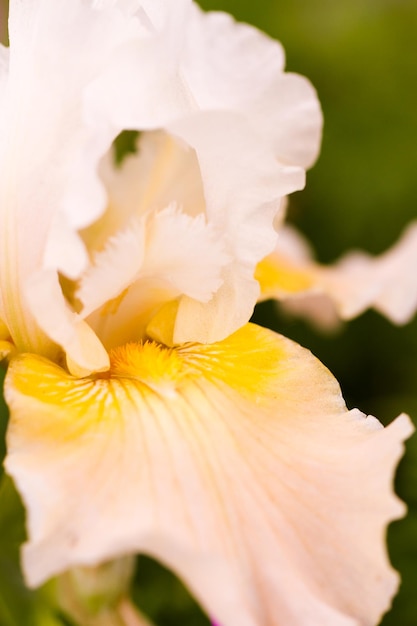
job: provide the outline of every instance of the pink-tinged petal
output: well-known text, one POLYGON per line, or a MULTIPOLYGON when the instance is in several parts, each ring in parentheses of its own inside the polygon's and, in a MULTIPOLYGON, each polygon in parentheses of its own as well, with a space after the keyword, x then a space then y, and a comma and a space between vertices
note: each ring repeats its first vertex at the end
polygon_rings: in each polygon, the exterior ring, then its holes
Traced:
POLYGON ((323 328, 336 326, 339 320, 352 319, 369 308, 375 308, 396 324, 406 324, 413 316, 417 308, 417 276, 414 269, 417 263, 417 223, 412 223, 394 246, 381 255, 374 257, 363 252, 350 252, 333 265, 325 266, 314 261, 310 250, 302 238, 294 229, 287 227, 280 231, 275 251, 258 265, 256 275, 261 287, 261 299, 274 298, 283 303, 284 307, 293 314, 306 317, 323 328))
MULTIPOLYGON (((320 140, 322 119, 319 104, 314 90, 305 78, 283 73, 284 55, 281 45, 248 25, 236 23, 231 17, 221 13, 204 13, 193 3, 182 2, 172 14, 169 9, 159 18, 147 13, 152 5, 144 5, 144 22, 152 24, 155 37, 145 41, 133 41, 123 49, 124 60, 122 72, 117 56, 105 75, 88 90, 89 109, 95 120, 144 131, 160 127, 167 131, 141 141, 147 155, 131 159, 124 172, 131 174, 136 165, 138 173, 130 193, 119 193, 120 211, 111 206, 102 224, 107 229, 126 217, 126 200, 130 203, 136 191, 136 209, 142 212, 146 204, 158 204, 161 209, 174 201, 182 208, 181 199, 190 197, 168 173, 166 158, 183 172, 189 170, 183 181, 189 183, 192 171, 201 184, 192 192, 200 196, 191 212, 204 211, 208 223, 222 239, 222 247, 231 261, 222 273, 220 286, 206 307, 200 299, 184 293, 179 307, 174 339, 177 344, 186 341, 212 342, 223 339, 249 320, 259 291, 253 276, 256 264, 274 248, 275 227, 283 196, 303 187, 305 182, 304 168, 315 160, 320 140), (107 85, 111 83, 113 87, 110 94, 107 85), (154 155, 149 149, 154 142, 154 155), (182 149, 182 158, 175 162, 182 149), (172 141, 172 134, 180 141, 172 141)), ((105 246, 103 234, 93 227, 94 234, 105 246)))
POLYGON ((210 345, 189 344, 173 350, 152 342, 128 345, 112 352, 111 372, 78 380, 44 358, 31 355, 20 356, 11 362, 5 388, 11 415, 6 466, 15 481, 28 509, 28 541, 24 549, 23 565, 28 583, 36 586, 51 575, 77 565, 91 565, 126 553, 145 552, 163 561, 183 578, 211 616, 224 626, 376 626, 397 588, 398 578, 386 559, 385 536, 387 523, 405 511, 392 492, 393 470, 402 451, 402 442, 413 428, 404 414, 385 430, 375 418, 347 410, 334 377, 307 351, 273 332, 249 325, 222 342, 210 345))
POLYGON ((165 132, 144 133, 139 142, 139 154, 126 159, 119 170, 107 158, 102 164, 102 176, 109 191, 109 206, 102 218, 82 234, 95 260, 82 278, 77 296, 83 304, 83 315, 95 314, 89 320, 108 346, 115 346, 123 325, 124 341, 137 338, 155 308, 177 297, 180 301, 173 340, 176 344, 188 341, 210 342, 222 339, 249 321, 259 294, 259 286, 253 275, 257 263, 273 248, 276 237, 274 218, 283 210, 282 199, 289 191, 304 186, 305 175, 302 168, 279 164, 269 146, 255 130, 249 130, 243 117, 227 113, 214 112, 195 114, 172 126, 172 134, 165 132), (135 252, 135 239, 132 235, 132 222, 140 229, 135 252), (103 304, 110 313, 105 321, 99 309, 103 304), (129 336, 127 331, 135 323, 137 332, 129 336), (169 205, 177 206, 174 214, 166 213, 169 205), (123 301, 112 302, 123 293, 123 301), (144 286, 153 291, 153 295, 145 292, 144 286), (127 297, 131 305, 128 311, 127 297))
POLYGON ((225 268, 221 290, 215 295, 209 306, 203 307, 197 302, 184 299, 180 305, 174 340, 178 343, 187 341, 210 342, 223 339, 248 321, 252 313, 259 289, 253 276, 257 263, 273 248, 276 238, 274 219, 282 206, 282 198, 291 191, 304 187, 305 175, 303 168, 280 164, 276 159, 270 145, 256 130, 248 127, 244 117, 229 113, 211 112, 198 114, 171 125, 170 130, 194 149, 198 157, 205 195, 207 220, 222 236, 225 242, 225 251, 233 261, 225 268), (230 306, 233 301, 238 307, 230 306))

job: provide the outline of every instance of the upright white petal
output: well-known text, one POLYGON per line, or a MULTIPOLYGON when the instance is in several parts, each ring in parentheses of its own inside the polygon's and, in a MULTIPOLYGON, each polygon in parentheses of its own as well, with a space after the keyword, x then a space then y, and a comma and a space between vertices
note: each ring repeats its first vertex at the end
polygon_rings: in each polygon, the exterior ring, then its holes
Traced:
MULTIPOLYGON (((300 76, 284 73, 285 56, 281 45, 250 25, 237 23, 230 15, 218 12, 204 13, 193 1, 176 3, 175 14, 166 13, 164 20, 155 20, 155 15, 149 14, 148 18, 160 36, 161 44, 159 55, 151 55, 150 63, 142 68, 145 48, 134 43, 126 52, 123 73, 109 67, 112 85, 118 86, 109 94, 105 80, 94 85, 96 108, 95 115, 132 128, 150 128, 165 127, 172 122, 198 110, 205 111, 216 110, 242 113, 271 141, 277 156, 294 165, 310 166, 316 158, 321 140, 322 115, 315 91, 307 80, 300 76), (132 82, 129 77, 136 72, 137 80, 132 82)), ((144 3, 145 13, 151 7, 151 3, 144 3)))
POLYGON ((219 109, 224 110, 242 110, 252 102, 263 95, 264 91, 284 72, 285 54, 282 45, 248 24, 237 23, 231 15, 220 12, 203 12, 194 2, 189 17, 182 52, 182 64, 183 76, 199 108, 203 110, 219 109))
POLYGON ((105 194, 96 172, 97 162, 110 145, 116 132, 114 128, 86 125, 84 97, 86 87, 102 73, 117 48, 140 34, 142 27, 123 5, 116 2, 100 4, 78 0, 11 1, 9 28, 10 39, 9 64, 5 75, 6 55, 2 49, 0 75, 0 285, 0 312, 18 348, 48 354, 55 349, 48 335, 49 317, 35 320, 28 301, 27 286, 31 276, 37 273, 37 280, 49 281, 49 270, 60 271, 69 276, 77 275, 88 260, 85 251, 74 231, 88 225, 100 215, 105 205, 105 194))
POLYGON ((220 111, 196 114, 169 126, 171 131, 189 144, 195 151, 198 157, 205 195, 207 220, 221 233, 231 262, 224 270, 222 287, 206 308, 201 307, 200 303, 185 299, 180 303, 174 339, 178 344, 187 341, 211 342, 224 338, 248 321, 253 311, 259 288, 253 276, 257 264, 274 245, 276 238, 274 219, 282 208, 282 197, 292 190, 303 188, 306 175, 301 167, 280 164, 276 159, 270 144, 255 128, 248 127, 244 116, 220 111))
POLYGON ((317 157, 321 141, 322 115, 316 93, 310 82, 302 76, 284 73, 285 56, 281 45, 247 24, 236 23, 230 15, 218 12, 205 13, 194 5, 190 17, 183 52, 183 76, 199 108, 206 110, 235 110, 246 114, 250 120, 272 143, 276 155, 282 162, 310 167, 317 157))
MULTIPOLYGON (((222 274, 222 285, 205 308, 197 299, 185 298, 181 300, 175 334, 175 342, 191 340, 209 342, 224 338, 248 320, 253 310, 258 291, 253 275, 256 265, 273 247, 275 239, 274 223, 284 195, 304 187, 304 169, 316 158, 321 134, 321 111, 315 92, 306 79, 284 73, 284 55, 281 45, 249 26, 236 23, 231 17, 221 13, 205 14, 193 2, 182 2, 176 14, 156 22, 150 14, 147 18, 162 43, 157 54, 149 55, 148 42, 134 42, 124 48, 125 60, 122 73, 110 66, 106 75, 89 89, 89 97, 95 101, 90 111, 97 119, 140 130, 160 128, 182 140, 197 159, 205 201, 204 209, 208 222, 220 233, 231 262, 222 274), (143 68, 143 59, 147 54, 151 60, 143 68), (232 311, 231 302, 239 306, 232 311), (137 80, 131 78, 136 72, 137 80)), ((174 190, 164 206, 173 201, 179 203, 174 190)), ((158 197, 153 184, 151 195, 158 197)), ((170 190, 165 185, 163 195, 170 190)))
POLYGON ((200 112, 172 125, 172 134, 162 131, 142 134, 138 143, 138 154, 128 157, 117 169, 108 157, 102 162, 101 173, 108 190, 109 204, 102 218, 82 234, 92 254, 93 262, 81 279, 77 297, 83 303, 82 316, 98 311, 89 321, 108 347, 115 345, 116 336, 127 341, 136 316, 136 333, 132 336, 137 339, 157 307, 176 297, 180 301, 173 340, 176 344, 188 341, 210 342, 223 338, 247 322, 251 315, 259 293, 259 286, 253 275, 257 262, 273 247, 275 240, 274 217, 281 209, 281 199, 289 190, 304 185, 304 172, 300 167, 278 165, 271 148, 254 129, 250 133, 242 116, 221 112, 200 112), (165 208, 170 205, 177 207, 171 215, 165 208))

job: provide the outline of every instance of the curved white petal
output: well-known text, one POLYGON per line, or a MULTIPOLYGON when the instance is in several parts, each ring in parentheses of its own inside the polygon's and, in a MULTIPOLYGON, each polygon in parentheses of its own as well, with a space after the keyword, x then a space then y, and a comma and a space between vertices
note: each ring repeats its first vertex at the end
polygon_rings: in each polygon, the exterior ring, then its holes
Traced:
POLYGON ((221 109, 226 110, 243 110, 254 100, 262 96, 266 88, 273 84, 277 77, 284 72, 285 54, 281 44, 264 34, 254 27, 243 23, 237 23, 232 16, 221 12, 204 12, 194 3, 189 15, 182 53, 182 74, 199 108, 203 110, 221 109))
POLYGON ((270 146, 255 129, 249 129, 244 118, 230 113, 213 112, 196 114, 170 126, 171 131, 189 144, 195 151, 198 157, 204 189, 207 219, 223 237, 226 250, 232 261, 224 273, 222 293, 218 293, 211 306, 203 308, 196 304, 199 311, 198 318, 194 314, 182 316, 180 307, 176 328, 176 342, 181 343, 187 341, 211 342, 224 338, 248 321, 255 305, 258 288, 253 276, 256 265, 274 245, 276 238, 273 219, 282 208, 282 196, 304 186, 305 174, 302 168, 280 164, 275 158, 270 146), (229 306, 231 292, 236 303, 243 303, 238 309, 229 306), (226 293, 227 300, 221 296, 226 293))
POLYGON ((133 44, 125 50, 124 62, 108 69, 106 80, 95 84, 92 91, 96 109, 93 114, 99 119, 112 120, 113 124, 132 128, 147 129, 166 127, 171 123, 197 111, 219 110, 245 114, 250 125, 254 125, 274 147, 275 155, 294 165, 310 166, 317 156, 321 138, 322 116, 316 93, 308 81, 300 76, 284 74, 284 51, 280 44, 249 25, 237 23, 230 15, 218 12, 203 13, 194 2, 182 2, 171 15, 168 10, 164 19, 154 23, 154 29, 159 36, 158 54, 149 51, 155 42, 133 44), (109 94, 108 77, 115 87, 109 94), (145 56, 149 57, 147 63, 142 62, 145 56))
POLYGON ((110 145, 118 129, 86 122, 85 88, 103 72, 116 49, 140 34, 142 28, 123 2, 100 3, 80 0, 45 0, 41 2, 22 0, 11 3, 9 25, 10 43, 8 72, 5 80, 2 61, 0 139, 0 310, 18 348, 46 353, 53 349, 49 340, 34 319, 26 298, 26 284, 32 274, 51 269, 59 270, 73 278, 85 264, 87 257, 75 230, 86 226, 99 216, 105 205, 105 195, 96 171, 98 160, 110 145))
POLYGON ((99 220, 83 233, 83 238, 90 251, 103 249, 108 239, 128 226, 133 217, 137 219, 150 212, 162 210, 174 202, 188 215, 194 216, 205 213, 205 203, 203 186, 198 161, 194 150, 181 141, 166 132, 158 131, 142 133, 137 144, 137 153, 126 157, 120 167, 115 166, 112 152, 109 152, 100 164, 100 172, 108 197, 108 205, 104 214, 99 220))
POLYGON ((350 319, 362 313, 369 308, 375 308, 396 324, 405 324, 412 318, 417 308, 417 276, 414 270, 417 263, 417 223, 410 224, 396 244, 383 254, 374 257, 363 252, 350 252, 333 265, 325 266, 314 261, 312 254, 298 233, 287 226, 280 231, 275 251, 260 263, 257 269, 256 276, 261 284, 261 299, 275 298, 283 303, 288 310, 296 315, 306 317, 324 327, 337 324, 337 318, 350 319))
POLYGON ((280 161, 309 168, 313 165, 317 158, 320 150, 323 120, 319 102, 315 91, 310 82, 302 76, 290 73, 285 73, 275 79, 265 92, 263 97, 252 103, 250 110, 250 115, 257 127, 267 135, 269 133, 271 137, 275 154, 280 161))
POLYGON ((247 272, 236 264, 232 264, 223 271, 223 284, 213 296, 210 301, 204 304, 191 297, 182 297, 179 301, 173 328, 172 345, 180 344, 184 342, 193 341, 205 343, 214 342, 227 336, 239 328, 249 320, 253 313, 254 304, 259 296, 259 284, 251 277, 251 272, 247 272))
MULTIPOLYGON (((284 195, 303 188, 305 180, 304 168, 315 159, 320 141, 322 117, 315 91, 305 78, 283 73, 284 57, 282 46, 250 26, 238 23, 223 13, 204 13, 192 2, 183 2, 175 15, 168 14, 156 24, 150 16, 157 39, 126 46, 122 73, 111 66, 108 70, 113 88, 110 94, 104 79, 95 83, 88 92, 95 103, 91 110, 96 119, 111 120, 113 124, 143 130, 159 127, 178 138, 188 147, 188 165, 196 157, 201 177, 207 220, 222 236, 226 252, 232 261, 222 274, 222 286, 205 308, 194 298, 184 298, 178 311, 175 340, 208 342, 224 338, 248 320, 252 312, 258 289, 253 277, 255 266, 273 247, 275 239, 274 221, 284 195), (159 40, 158 54, 150 54, 149 49, 159 40), (237 312, 226 305, 232 301, 240 304, 237 312), (143 59, 147 54, 151 60, 143 68, 143 59), (136 71, 137 80, 131 80, 136 71), (150 106, 148 98, 155 102, 150 106)), ((134 184, 142 201, 150 191, 150 203, 166 196, 168 179, 162 155, 167 155, 170 142, 166 142, 154 162, 150 185, 134 184), (158 194, 155 181, 163 187, 158 194)), ((175 196, 179 186, 175 183, 176 189, 170 190, 174 197, 166 198, 164 206, 173 201, 180 203, 175 196)), ((145 166, 151 162, 140 157, 129 164, 145 166)))
MULTIPOLYGON (((172 126, 172 134, 163 131, 143 134, 138 145, 138 154, 127 158, 119 169, 107 158, 102 164, 101 173, 109 193, 109 206, 102 218, 82 234, 90 250, 99 252, 94 255, 95 261, 82 278, 78 296, 84 306, 84 315, 89 315, 110 300, 116 298, 131 285, 136 295, 129 294, 131 309, 129 314, 126 303, 109 306, 89 320, 107 346, 115 346, 116 336, 129 340, 127 332, 120 334, 120 325, 133 327, 134 315, 138 316, 137 329, 147 324, 143 311, 154 312, 156 307, 174 298, 180 298, 174 338, 175 344, 187 341, 211 342, 224 338, 249 320, 259 293, 259 286, 253 275, 256 265, 273 247, 276 237, 274 218, 283 208, 282 198, 290 191, 303 186, 305 177, 301 168, 279 164, 269 146, 253 129, 249 132, 244 118, 228 113, 213 112, 194 115, 172 126), (135 250, 134 236, 129 235, 131 219, 140 221, 145 249, 139 254, 135 250), (174 203, 179 209, 172 216, 161 210, 174 203), (150 297, 138 284, 137 280, 144 280, 153 293, 150 297), (116 245, 112 234, 119 232, 116 245), (102 319, 110 311, 110 320, 102 319), (153 275, 155 282, 153 286, 149 280, 153 275)), ((138 331, 131 339, 141 337, 138 331)))
POLYGON ((224 13, 213 12, 205 13, 194 6, 190 16, 184 48, 182 70, 184 78, 199 108, 203 110, 235 110, 247 115, 253 125, 271 141, 276 157, 286 163, 308 167, 316 160, 320 146, 322 126, 322 115, 316 92, 309 81, 302 76, 284 73, 285 56, 281 45, 251 26, 235 22, 231 16, 224 13))
POLYGON ((106 72, 90 86, 86 95, 91 119, 103 124, 111 123, 114 127, 146 130, 161 128, 168 122, 194 110, 196 106, 180 72, 181 52, 183 46, 184 36, 187 31, 191 0, 177 0, 173 2, 169 0, 142 0, 139 15, 140 22, 150 36, 134 39, 117 52, 107 65, 106 72))
POLYGON ((24 549, 24 568, 28 582, 35 586, 51 575, 77 564, 91 564, 129 552, 145 551, 172 567, 190 586, 210 614, 223 626, 344 626, 375 625, 387 607, 399 581, 388 563, 385 548, 386 523, 402 514, 403 507, 392 493, 392 473, 402 449, 401 441, 411 433, 410 421, 403 415, 386 429, 374 418, 346 409, 335 379, 310 353, 270 331, 249 325, 223 342, 205 346, 192 344, 173 350, 154 343, 132 344, 113 352, 110 375, 76 379, 49 361, 29 354, 11 362, 6 384, 6 395, 11 412, 7 465, 27 505, 29 541, 24 549))
POLYGON ((58 358, 58 346, 62 347, 66 355, 67 363, 71 372, 77 375, 85 375, 95 371, 106 371, 109 366, 109 358, 100 340, 86 322, 76 313, 70 307, 63 298, 60 284, 56 272, 51 270, 32 275, 26 287, 26 295, 33 314, 40 327, 47 333, 49 338, 55 343, 53 357, 58 358))

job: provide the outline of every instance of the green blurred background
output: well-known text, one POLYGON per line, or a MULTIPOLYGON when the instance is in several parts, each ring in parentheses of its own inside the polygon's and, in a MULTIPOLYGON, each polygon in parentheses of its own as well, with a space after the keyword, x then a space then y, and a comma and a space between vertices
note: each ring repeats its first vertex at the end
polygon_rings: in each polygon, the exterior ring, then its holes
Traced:
MULTIPOLYGON (((221 9, 257 26, 282 42, 287 52, 287 68, 310 77, 317 90, 323 107, 325 122, 322 151, 318 163, 309 174, 306 189, 291 198, 290 218, 314 244, 319 260, 329 263, 353 246, 378 254, 395 242, 404 226, 417 215, 417 3, 413 0, 215 0, 200 0, 204 9, 221 9)), ((402 328, 394 327, 372 311, 345 326, 335 337, 320 336, 303 323, 279 317, 269 302, 258 307, 255 320, 270 326, 311 349, 329 368, 339 380, 349 407, 357 406, 387 423, 402 411, 408 411, 417 424, 417 320, 402 328)), ((417 620, 417 437, 413 437, 407 447, 407 454, 400 467, 397 480, 397 490, 410 507, 407 519, 392 525, 389 534, 390 552, 393 563, 402 573, 403 583, 392 610, 383 621, 383 626, 416 626, 417 620)), ((134 592, 161 626, 207 624, 176 581, 154 563, 145 559, 139 567, 134 592)), ((5 582, 9 577, 2 560, 0 564, 0 574, 5 582)), ((8 626, 27 625, 29 621, 3 621, 8 626)))

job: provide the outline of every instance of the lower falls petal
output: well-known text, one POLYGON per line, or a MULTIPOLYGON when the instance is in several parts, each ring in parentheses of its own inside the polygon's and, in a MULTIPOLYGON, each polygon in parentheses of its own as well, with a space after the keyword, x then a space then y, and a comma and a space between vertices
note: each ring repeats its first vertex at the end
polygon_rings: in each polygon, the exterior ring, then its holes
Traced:
POLYGON ((79 379, 42 357, 26 354, 12 359, 6 381, 6 397, 11 411, 6 466, 23 498, 28 512, 28 540, 23 551, 23 566, 28 585, 35 586, 55 574, 78 565, 91 565, 125 554, 143 552, 154 556, 173 569, 188 585, 210 615, 224 626, 352 626, 376 624, 398 586, 398 579, 387 558, 385 543, 386 524, 403 513, 403 507, 392 492, 393 471, 402 451, 402 441, 411 433, 411 423, 403 414, 386 429, 374 418, 346 409, 339 386, 327 369, 307 351, 280 335, 249 324, 225 340, 211 345, 189 344, 170 349, 154 342, 131 344, 112 350, 110 371, 79 379))

